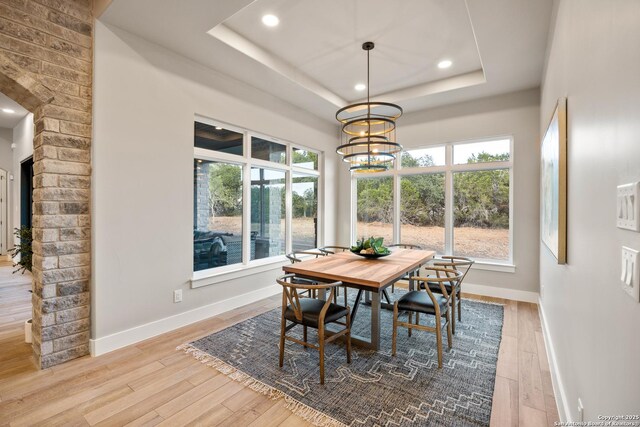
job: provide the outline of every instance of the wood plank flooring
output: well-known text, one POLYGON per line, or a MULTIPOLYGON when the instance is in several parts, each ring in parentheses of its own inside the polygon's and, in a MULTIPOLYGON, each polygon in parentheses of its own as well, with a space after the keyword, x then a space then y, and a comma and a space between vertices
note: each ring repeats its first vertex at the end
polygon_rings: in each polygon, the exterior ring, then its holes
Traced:
MULTIPOLYGON (((211 426, 305 426, 310 425, 286 409, 282 400, 273 401, 233 381, 190 356, 174 350, 177 345, 199 338, 280 305, 280 296, 272 297, 96 358, 86 357, 45 370, 37 371, 31 358, 29 345, 24 344, 22 321, 30 312, 29 298, 23 300, 20 286, 15 287, 15 296, 0 284, 0 316, 5 323, 0 325, 0 426, 85 426, 89 425, 120 426, 177 426, 188 425, 211 426)), ((498 364, 491 422, 491 426, 536 426, 551 425, 558 419, 536 305, 482 297, 476 298, 505 304, 505 320, 498 364)))

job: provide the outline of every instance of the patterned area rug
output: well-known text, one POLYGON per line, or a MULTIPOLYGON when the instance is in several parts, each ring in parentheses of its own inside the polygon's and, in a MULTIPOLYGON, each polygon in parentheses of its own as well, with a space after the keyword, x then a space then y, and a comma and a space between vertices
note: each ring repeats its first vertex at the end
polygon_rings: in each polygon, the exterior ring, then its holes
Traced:
MULTIPOLYGON (((448 351, 444 334, 443 369, 437 369, 436 334, 417 330, 409 337, 405 328, 399 328, 397 357, 391 357, 392 311, 382 310, 381 350, 376 352, 353 346, 352 363, 346 364, 346 350, 340 342, 328 343, 325 352, 325 386, 319 384, 318 351, 290 342, 286 343, 285 363, 282 369, 278 366, 280 318, 281 308, 275 309, 188 344, 178 347, 230 377, 274 399, 283 398, 293 412, 317 426, 489 426, 496 370, 503 320, 503 306, 463 299, 463 321, 457 323, 452 349, 448 351)), ((352 329, 356 335, 369 336, 370 309, 362 304, 352 329)), ((296 327, 288 333, 302 339, 302 327, 296 327)), ((309 341, 315 341, 315 330, 309 329, 309 341)), ((403 291, 396 290, 394 296, 398 297, 403 291)))

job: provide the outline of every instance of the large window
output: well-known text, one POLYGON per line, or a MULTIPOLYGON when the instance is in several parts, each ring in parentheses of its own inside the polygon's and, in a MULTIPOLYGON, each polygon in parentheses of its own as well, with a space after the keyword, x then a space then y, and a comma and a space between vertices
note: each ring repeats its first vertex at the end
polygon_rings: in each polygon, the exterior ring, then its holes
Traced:
POLYGON ((455 254, 495 263, 511 263, 511 185, 512 167, 511 138, 496 139, 463 143, 455 143, 404 151, 394 170, 377 174, 373 177, 354 174, 356 203, 354 213, 357 220, 352 229, 353 239, 371 235, 384 237, 387 242, 416 244, 441 254, 455 254))
POLYGON ((292 249, 306 249, 318 246, 319 159, 320 154, 312 150, 244 130, 205 119, 197 119, 194 128, 194 202, 193 271, 211 270, 222 271, 228 266, 248 265, 269 258, 278 259, 292 249))
POLYGON ((357 180, 357 210, 356 239, 372 237, 384 237, 384 242, 389 243, 393 241, 393 177, 369 177, 357 180))

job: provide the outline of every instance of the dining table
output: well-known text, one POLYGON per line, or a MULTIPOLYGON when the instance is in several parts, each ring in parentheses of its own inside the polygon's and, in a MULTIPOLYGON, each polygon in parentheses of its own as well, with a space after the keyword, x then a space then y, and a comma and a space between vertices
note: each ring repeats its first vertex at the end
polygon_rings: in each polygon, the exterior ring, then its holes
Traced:
MULTIPOLYGON (((355 319, 364 292, 371 307, 370 338, 352 334, 352 344, 378 350, 380 346, 381 308, 393 308, 386 289, 399 280, 405 279, 409 280, 409 288, 413 290, 414 282, 414 277, 421 267, 433 259, 435 251, 426 250, 395 248, 390 248, 391 252, 388 256, 373 258, 368 258, 346 251, 306 260, 282 267, 286 274, 292 273, 299 277, 319 282, 329 283, 339 281, 347 288, 357 289, 358 293, 352 311, 352 325, 355 319), (382 298, 387 299, 387 304, 383 304, 382 298)), ((327 293, 321 293, 320 298, 325 299, 327 293)))

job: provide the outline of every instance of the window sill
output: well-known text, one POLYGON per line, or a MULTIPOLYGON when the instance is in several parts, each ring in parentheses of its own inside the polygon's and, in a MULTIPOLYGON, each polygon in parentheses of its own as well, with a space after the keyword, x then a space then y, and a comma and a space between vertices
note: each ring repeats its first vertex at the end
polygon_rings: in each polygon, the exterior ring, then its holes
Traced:
POLYGON ((289 262, 285 256, 278 256, 260 260, 251 261, 247 266, 242 264, 194 272, 190 281, 192 289, 212 285, 223 282, 275 269, 289 262))
POLYGON ((495 263, 483 261, 476 261, 472 268, 472 269, 499 272, 511 273, 515 273, 516 269, 516 266, 512 264, 495 263))

